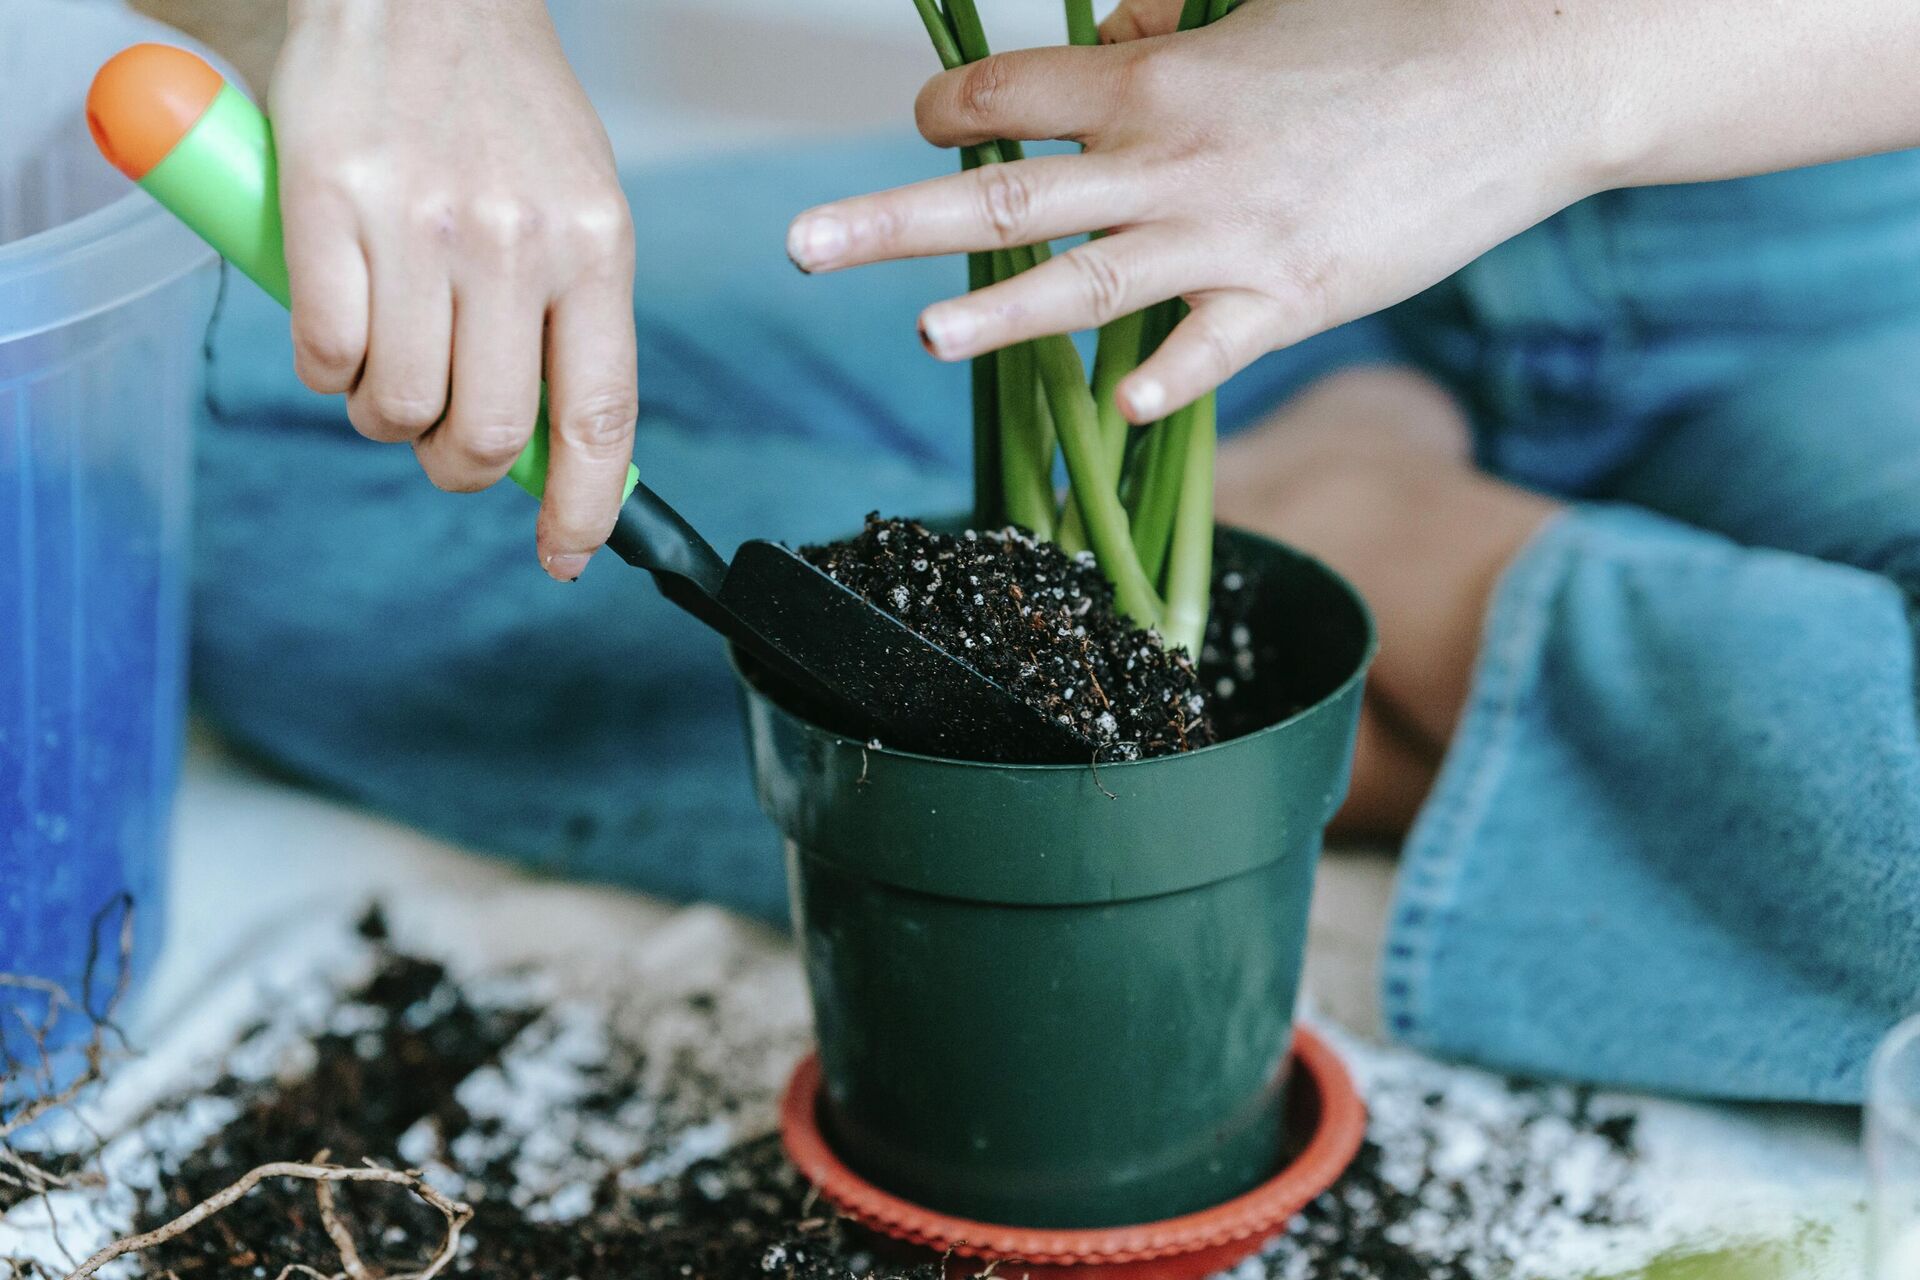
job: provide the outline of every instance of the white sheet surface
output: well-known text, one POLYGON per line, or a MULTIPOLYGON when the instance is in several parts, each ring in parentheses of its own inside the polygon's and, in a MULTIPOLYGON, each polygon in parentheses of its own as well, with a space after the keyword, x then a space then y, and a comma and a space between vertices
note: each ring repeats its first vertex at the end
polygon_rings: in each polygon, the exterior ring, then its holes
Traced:
MULTIPOLYGON (((783 936, 709 908, 678 908, 608 888, 544 881, 264 778, 201 742, 192 754, 180 805, 169 951, 134 1026, 145 1055, 122 1071, 94 1116, 109 1129, 200 1077, 245 1022, 340 961, 351 921, 371 898, 385 902, 397 937, 411 950, 448 957, 464 972, 483 974, 524 967, 555 990, 588 998, 650 982, 723 982, 729 990, 725 1037, 759 1047, 769 1099, 786 1062, 805 1045, 807 1014, 799 972, 783 936)), ((1810 1278, 1860 1275, 1862 1175, 1851 1114, 1606 1097, 1601 1103, 1636 1107, 1643 1158, 1632 1177, 1648 1223, 1630 1231, 1591 1232, 1573 1223, 1544 1236, 1536 1263, 1541 1280, 1605 1275, 1679 1244, 1792 1237, 1815 1241, 1801 1270, 1810 1278)), ((1433 1063, 1376 1041, 1370 992, 1372 952, 1393 863, 1377 852, 1339 851, 1329 855, 1315 902, 1306 1016, 1334 1038, 1379 1109, 1374 1134, 1393 1133, 1398 1099, 1439 1092, 1460 1121, 1445 1131, 1455 1160, 1486 1158, 1475 1114, 1503 1105, 1504 1083, 1484 1073, 1433 1063)), ((0 1225, 0 1255, 45 1249, 33 1212, 18 1212, 0 1225)), ((1572 1149, 1552 1182, 1578 1189, 1585 1157, 1572 1149)), ((95 1226, 101 1240, 113 1229, 109 1213, 95 1226)), ((771 1124, 771 1106, 752 1123, 771 1124)))

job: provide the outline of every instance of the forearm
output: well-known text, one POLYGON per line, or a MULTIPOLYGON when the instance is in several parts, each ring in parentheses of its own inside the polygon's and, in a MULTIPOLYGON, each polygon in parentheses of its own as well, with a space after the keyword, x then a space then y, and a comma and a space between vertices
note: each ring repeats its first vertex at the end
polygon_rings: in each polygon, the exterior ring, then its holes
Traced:
POLYGON ((1558 13, 1559 40, 1577 42, 1579 63, 1601 86, 1602 118, 1596 122, 1596 172, 1605 187, 1724 179, 1920 145, 1920 5, 1911 0, 1833 0, 1811 5, 1786 0, 1537 0, 1558 13))

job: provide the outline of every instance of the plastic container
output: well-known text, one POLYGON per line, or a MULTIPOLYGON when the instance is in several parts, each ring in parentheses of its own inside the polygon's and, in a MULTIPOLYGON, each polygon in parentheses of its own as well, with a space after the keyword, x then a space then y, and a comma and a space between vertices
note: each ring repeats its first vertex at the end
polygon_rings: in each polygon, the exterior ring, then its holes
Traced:
MULTIPOLYGON (((129 42, 159 39, 188 44, 165 27, 110 5, 10 0, 0 7, 0 462, 0 973, 51 979, 80 999, 89 985, 96 1009, 147 971, 160 941, 170 815, 183 746, 192 412, 201 394, 202 344, 219 280, 213 252, 102 159, 87 135, 82 104, 98 64, 129 42), (130 903, 134 947, 129 966, 119 958, 120 930, 130 903)), ((33 992, 0 988, 0 1015, 43 1008, 33 992)), ((20 1019, 4 1016, 5 1048, 22 1049, 20 1019)), ((85 1023, 70 1014, 54 1038, 73 1040, 85 1023)))
POLYGON ((812 999, 824 1088, 819 1120, 826 1141, 853 1172, 896 1197, 944 1215, 1023 1228, 1100 1228, 1177 1218, 1232 1200, 1275 1175, 1286 1155, 1285 1071, 1321 831, 1344 799, 1373 629, 1354 591, 1321 563, 1262 538, 1226 530, 1219 560, 1239 565, 1254 600, 1253 632, 1274 642, 1268 726, 1190 754, 1099 767, 989 764, 917 756, 851 741, 794 715, 749 680, 742 687, 759 800, 786 840, 794 918, 812 999))
POLYGON ((1871 1181, 1873 1266, 1867 1280, 1911 1280, 1920 1274, 1920 1013, 1906 1019, 1884 1039, 1868 1069, 1864 1137, 1871 1181))

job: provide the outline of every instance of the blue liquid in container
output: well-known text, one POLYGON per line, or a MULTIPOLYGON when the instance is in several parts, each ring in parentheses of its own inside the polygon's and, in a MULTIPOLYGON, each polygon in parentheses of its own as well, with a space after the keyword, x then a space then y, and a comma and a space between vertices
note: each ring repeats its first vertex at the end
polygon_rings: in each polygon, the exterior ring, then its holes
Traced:
MULTIPOLYGON (((136 993, 157 952, 165 911, 165 855, 183 742, 192 417, 201 396, 202 342, 218 281, 213 254, 98 157, 86 134, 81 106, 93 72, 113 51, 142 39, 180 39, 166 28, 111 6, 11 0, 0 11, 0 284, 0 973, 50 980, 100 1013, 118 989, 136 993), (119 946, 129 911, 133 947, 124 959, 119 946)), ((49 1011, 44 993, 0 984, 0 1070, 15 1097, 39 1060, 32 1029, 49 1011)), ((85 1036, 90 1020, 73 1009, 54 1026, 54 1048, 85 1036)))

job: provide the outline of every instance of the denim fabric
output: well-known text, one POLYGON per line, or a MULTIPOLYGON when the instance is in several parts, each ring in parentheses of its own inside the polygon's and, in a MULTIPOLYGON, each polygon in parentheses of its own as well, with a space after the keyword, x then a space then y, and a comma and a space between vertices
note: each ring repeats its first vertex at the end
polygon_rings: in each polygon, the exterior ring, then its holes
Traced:
POLYGON ((1393 1033, 1427 1050, 1513 1071, 1720 1097, 1858 1102, 1866 1057, 1911 998, 1920 969, 1920 737, 1915 730, 1911 625, 1907 593, 1888 578, 1796 554, 1755 548, 1629 507, 1578 506, 1549 526, 1509 573, 1496 600, 1468 712, 1404 855, 1383 971, 1385 1013, 1393 1033))
POLYGON ((1920 999, 1920 732, 1916 732, 1913 604, 1920 587, 1920 155, 1908 153, 1715 186, 1608 193, 1507 244, 1391 317, 1394 328, 1475 407, 1481 456, 1491 469, 1579 500, 1513 566, 1497 593, 1467 713, 1406 850, 1384 969, 1384 1005, 1393 1032, 1423 1048, 1512 1070, 1709 1096, 1856 1102, 1873 1043, 1920 999))
MULTIPOLYGON (((1230 384, 1222 406, 1230 430, 1333 367, 1410 360, 1450 383, 1472 409, 1485 466, 1579 502, 1536 540, 1500 587, 1466 719, 1409 845, 1384 968, 1390 1024, 1413 1044, 1515 1070, 1721 1096, 1854 1100, 1866 1048, 1919 986, 1920 824, 1911 608, 1920 520, 1920 374, 1902 327, 1920 319, 1920 157, 1899 155, 1731 184, 1611 193, 1577 205, 1400 308, 1269 357, 1230 384)), ((210 336, 211 393, 201 436, 195 674, 199 707, 234 738, 306 779, 450 837, 552 870, 778 915, 785 897, 774 838, 754 808, 720 645, 608 556, 574 586, 549 584, 532 559, 530 504, 511 489, 454 499, 428 487, 407 452, 365 444, 348 431, 340 405, 294 383, 283 315, 237 279, 210 336)), ((807 280, 781 256, 786 218, 809 202, 946 171, 950 158, 915 144, 872 142, 644 172, 630 186, 639 229, 643 473, 724 549, 746 536, 816 539, 849 528, 863 511, 956 509, 967 495, 966 374, 920 353, 911 324, 919 305, 962 284, 957 262, 911 263, 807 280)))

